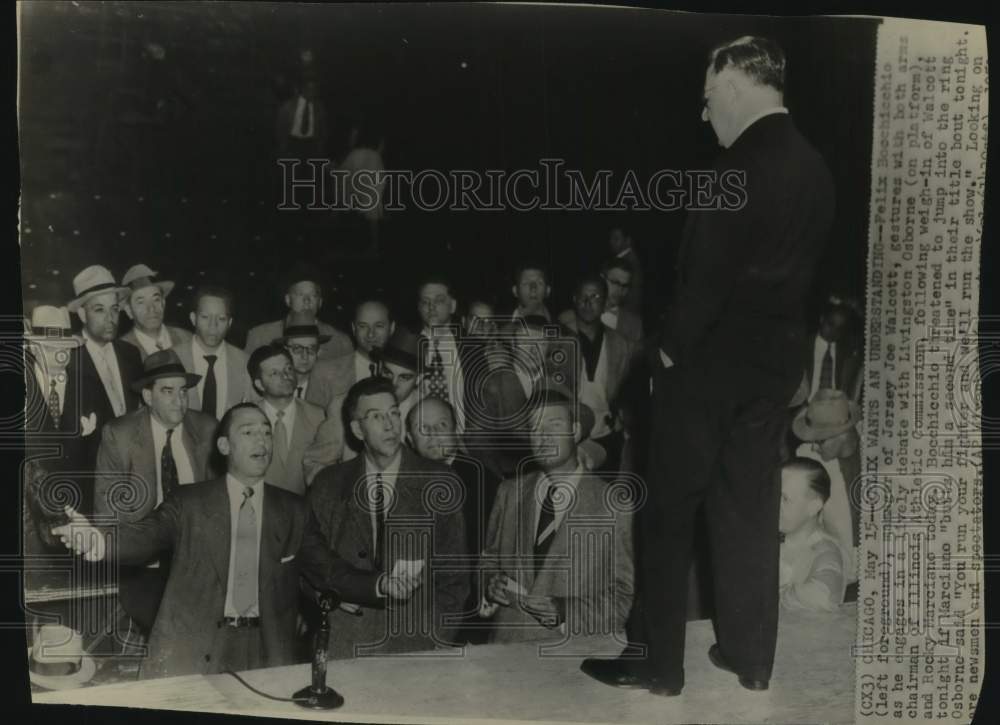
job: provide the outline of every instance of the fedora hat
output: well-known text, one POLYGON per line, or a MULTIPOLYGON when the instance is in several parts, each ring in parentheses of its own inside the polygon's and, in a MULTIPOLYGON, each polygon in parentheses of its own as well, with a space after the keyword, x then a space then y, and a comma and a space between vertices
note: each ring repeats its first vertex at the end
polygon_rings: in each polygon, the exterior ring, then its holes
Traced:
POLYGON ((168 349, 156 352, 148 356, 143 362, 143 374, 131 384, 132 390, 138 393, 147 385, 157 379, 169 377, 185 377, 187 387, 194 387, 200 381, 202 376, 187 372, 174 349, 168 349))
POLYGON ((83 338, 73 333, 71 329, 69 310, 65 307, 58 307, 47 305, 39 305, 32 311, 30 323, 25 326, 25 340, 39 344, 51 344, 63 347, 77 347, 83 344, 83 338))
POLYGON ((74 298, 67 303, 68 312, 74 312, 83 306, 91 297, 109 292, 116 292, 119 302, 129 295, 129 290, 125 287, 118 285, 110 271, 101 265, 92 265, 79 272, 73 279, 74 298))
POLYGON ((331 335, 321 334, 314 315, 296 312, 291 314, 284 324, 283 335, 275 339, 274 342, 286 345, 289 339, 299 337, 316 337, 319 344, 323 344, 331 339, 331 335))
POLYGON ((843 433, 855 426, 860 419, 860 408, 857 403, 849 399, 843 391, 832 389, 822 389, 817 391, 812 400, 797 414, 792 423, 793 432, 802 441, 822 441, 843 433))
POLYGON ((146 265, 141 263, 132 266, 126 272, 122 280, 122 285, 127 288, 127 295, 130 296, 132 292, 151 286, 155 286, 159 288, 163 297, 168 296, 176 284, 172 281, 153 279, 158 275, 157 271, 153 270, 146 265))
POLYGON ((389 362, 414 371, 419 371, 418 359, 419 337, 404 327, 398 326, 383 348, 373 350, 372 355, 376 362, 383 363, 389 362))
POLYGON ((96 673, 96 664, 93 658, 84 652, 82 638, 79 633, 63 625, 45 624, 35 634, 32 646, 28 648, 29 672, 30 681, 39 686, 53 690, 70 689, 78 687, 89 681, 96 673))

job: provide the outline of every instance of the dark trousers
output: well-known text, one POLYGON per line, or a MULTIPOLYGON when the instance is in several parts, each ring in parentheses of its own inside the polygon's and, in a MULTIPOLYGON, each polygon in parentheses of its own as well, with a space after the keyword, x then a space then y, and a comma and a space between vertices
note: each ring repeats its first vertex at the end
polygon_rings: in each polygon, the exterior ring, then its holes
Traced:
POLYGON ((775 650, 778 609, 778 519, 780 495, 780 446, 787 415, 783 403, 758 396, 748 384, 746 395, 728 397, 714 394, 705 378, 676 368, 659 371, 654 393, 654 425, 647 478, 650 496, 639 521, 642 540, 641 630, 653 672, 675 686, 682 686, 688 586, 697 509, 703 503, 711 554, 716 637, 724 656, 739 674, 758 679, 770 679, 775 650))
POLYGON ((211 674, 232 670, 237 672, 262 668, 266 665, 263 656, 263 642, 260 627, 253 627, 233 628, 222 625, 220 634, 213 651, 212 666, 206 673, 211 674))

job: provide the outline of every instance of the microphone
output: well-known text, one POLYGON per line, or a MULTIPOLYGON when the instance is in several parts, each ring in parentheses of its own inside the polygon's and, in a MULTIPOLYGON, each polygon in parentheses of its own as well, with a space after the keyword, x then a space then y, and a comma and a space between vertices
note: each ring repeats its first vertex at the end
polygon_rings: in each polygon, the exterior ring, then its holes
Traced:
POLYGON ((321 623, 314 639, 314 644, 311 674, 312 678, 311 684, 297 691, 293 696, 293 700, 299 705, 305 708, 319 710, 335 709, 343 705, 344 699, 339 693, 326 685, 328 648, 330 631, 329 614, 334 606, 334 597, 328 593, 318 593, 318 602, 321 613, 321 623))

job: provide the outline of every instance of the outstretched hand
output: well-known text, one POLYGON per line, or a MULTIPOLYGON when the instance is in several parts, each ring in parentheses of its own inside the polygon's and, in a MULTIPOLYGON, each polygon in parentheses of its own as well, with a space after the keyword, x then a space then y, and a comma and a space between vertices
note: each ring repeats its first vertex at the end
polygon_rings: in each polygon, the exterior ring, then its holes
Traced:
POLYGON ((88 518, 77 512, 72 506, 66 505, 64 510, 69 522, 51 529, 52 534, 59 537, 64 545, 78 554, 82 554, 85 560, 94 562, 104 560, 106 552, 105 540, 102 532, 92 524, 88 518))

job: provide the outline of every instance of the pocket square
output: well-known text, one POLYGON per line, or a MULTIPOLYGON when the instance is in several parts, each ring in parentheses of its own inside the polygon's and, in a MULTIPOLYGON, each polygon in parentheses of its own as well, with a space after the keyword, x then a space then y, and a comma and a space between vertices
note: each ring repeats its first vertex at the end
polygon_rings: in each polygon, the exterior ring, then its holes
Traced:
POLYGON ((280 562, 282 564, 287 563, 295 558, 295 554, 292 554, 287 556, 281 557, 280 562))
POLYGON ((96 412, 91 412, 89 416, 81 416, 81 436, 83 437, 91 435, 95 431, 97 422, 96 416, 96 412))

